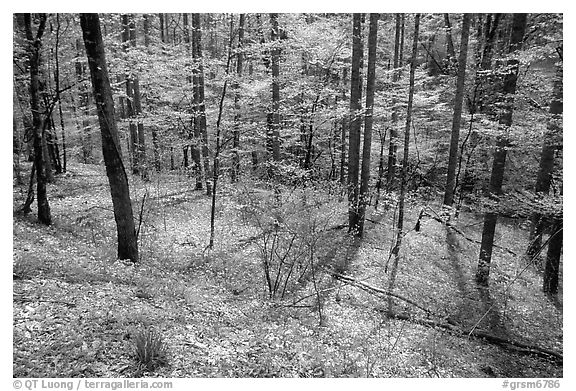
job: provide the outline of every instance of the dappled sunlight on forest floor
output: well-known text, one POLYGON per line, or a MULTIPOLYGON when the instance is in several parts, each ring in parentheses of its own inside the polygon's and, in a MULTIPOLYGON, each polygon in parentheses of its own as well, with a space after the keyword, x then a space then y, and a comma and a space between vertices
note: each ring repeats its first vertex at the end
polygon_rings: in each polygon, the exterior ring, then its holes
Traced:
MULTIPOLYGON (((498 336, 562 353, 563 338, 562 305, 555 306, 541 291, 541 271, 520 261, 529 233, 514 223, 498 224, 496 243, 510 252, 495 248, 489 289, 479 289, 474 282, 479 247, 437 221, 423 217, 419 231, 413 230, 421 208, 440 210, 439 204, 408 203, 405 226, 409 230, 404 238, 396 280, 395 292, 429 310, 433 316, 399 299, 389 308, 386 296, 373 294, 333 277, 334 272, 386 291, 388 284, 387 265, 393 238, 394 209, 370 209, 364 237, 358 240, 346 234, 347 201, 329 189, 283 190, 273 209, 267 209, 273 191, 258 183, 224 184, 217 203, 215 247, 208 250, 210 199, 203 191, 193 191, 194 180, 183 174, 162 174, 146 182, 131 177, 130 189, 139 236, 141 261, 135 265, 117 260, 114 217, 103 166, 74 164, 48 188, 54 223, 50 228, 37 223, 35 215, 14 214, 14 343, 14 377, 112 377, 155 376, 178 377, 250 377, 562 377, 562 364, 445 329, 385 316, 389 310, 413 319, 426 319, 458 326, 462 330, 480 329, 498 336), (152 370, 137 365, 133 353, 137 333, 151 327, 159 333, 165 347, 165 360, 152 370), (273 296, 267 282, 263 265, 271 245, 289 269, 282 268, 270 260, 273 296)), ((479 241, 481 233, 481 216, 463 212, 454 223, 464 235, 479 241)), ((26 186, 14 186, 14 211, 26 197, 26 186)))

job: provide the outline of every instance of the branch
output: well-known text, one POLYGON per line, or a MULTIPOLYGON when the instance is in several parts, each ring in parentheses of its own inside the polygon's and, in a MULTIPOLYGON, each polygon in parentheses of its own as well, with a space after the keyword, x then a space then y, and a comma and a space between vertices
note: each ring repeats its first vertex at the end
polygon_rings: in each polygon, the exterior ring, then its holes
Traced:
POLYGON ((388 313, 388 316, 395 319, 409 321, 424 326, 444 329, 456 335, 466 335, 481 339, 492 344, 494 344, 506 349, 512 350, 521 354, 534 355, 547 359, 551 359, 556 361, 563 362, 563 355, 556 351, 510 339, 503 338, 489 333, 483 330, 475 329, 470 332, 468 332, 455 325, 436 321, 428 319, 424 319, 412 317, 405 314, 388 313))
POLYGON ((423 311, 429 315, 435 315, 440 317, 440 315, 434 313, 430 310, 407 298, 395 293, 386 291, 372 286, 365 283, 344 275, 328 269, 323 269, 328 273, 334 278, 347 284, 361 289, 371 294, 378 295, 382 295, 394 297, 398 299, 414 306, 423 311))

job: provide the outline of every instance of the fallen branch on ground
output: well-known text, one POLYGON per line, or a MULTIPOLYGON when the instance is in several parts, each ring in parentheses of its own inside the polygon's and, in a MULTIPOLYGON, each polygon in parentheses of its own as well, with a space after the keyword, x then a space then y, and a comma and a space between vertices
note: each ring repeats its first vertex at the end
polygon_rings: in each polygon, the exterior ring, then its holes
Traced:
POLYGON ((533 355, 547 359, 552 359, 556 361, 563 362, 563 356, 562 354, 552 350, 497 336, 480 329, 474 329, 469 332, 453 324, 440 322, 429 319, 423 319, 414 317, 404 314, 400 314, 390 313, 389 311, 382 309, 391 318, 407 321, 429 327, 441 328, 458 335, 465 335, 485 340, 490 343, 522 354, 533 355))
POLYGON ((433 315, 440 316, 440 315, 435 314, 430 310, 409 299, 402 296, 393 292, 389 292, 372 286, 360 281, 356 280, 352 278, 333 271, 328 269, 324 269, 333 277, 338 280, 361 289, 369 293, 377 295, 382 295, 394 297, 409 304, 414 306, 429 315, 433 315))

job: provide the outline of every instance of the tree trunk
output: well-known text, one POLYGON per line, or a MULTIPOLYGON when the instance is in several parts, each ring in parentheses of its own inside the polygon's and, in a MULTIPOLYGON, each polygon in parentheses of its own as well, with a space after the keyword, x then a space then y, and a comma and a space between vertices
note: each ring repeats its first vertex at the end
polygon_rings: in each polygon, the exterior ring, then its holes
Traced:
MULTIPOLYGON (((343 115, 341 119, 341 126, 340 124, 341 132, 340 157, 340 183, 344 189, 347 180, 346 171, 346 140, 347 138, 346 131, 349 125, 347 115, 343 115)), ((343 69, 342 84, 342 101, 346 102, 346 94, 347 72, 346 68, 343 69)))
MULTIPOLYGON (((202 172, 205 180, 207 194, 211 195, 211 180, 209 159, 207 127, 206 121, 204 87, 204 76, 201 39, 200 14, 194 13, 192 16, 192 23, 193 31, 192 35, 193 57, 196 61, 195 65, 196 77, 196 85, 195 83, 197 110, 197 134, 201 137, 202 143, 202 148, 203 168, 202 172)), ((197 180, 196 188, 201 190, 201 186, 197 180)))
POLYGON ((163 13, 159 13, 158 15, 159 19, 160 29, 160 38, 162 43, 164 43, 166 42, 165 33, 165 14, 163 13))
MULTIPOLYGON (((125 77, 126 95, 126 114, 129 120, 129 151, 132 165, 132 173, 135 175, 139 174, 139 170, 140 164, 139 160, 138 133, 137 126, 135 120, 136 114, 134 98, 134 76, 127 72, 125 77)), ((134 27, 133 16, 128 14, 123 14, 121 15, 123 31, 122 32, 122 46, 125 53, 127 54, 131 41, 131 37, 134 33, 131 31, 134 27)))
MULTIPOLYGON (((396 171, 397 143, 398 135, 397 126, 398 116, 397 101, 393 96, 392 103, 393 106, 392 111, 392 124, 390 130, 390 136, 388 158, 387 172, 386 185, 387 191, 391 191, 394 186, 396 171)), ((396 14, 395 42, 393 64, 394 69, 392 79, 393 84, 395 85, 399 79, 400 53, 401 19, 400 14, 396 14)))
POLYGON ((232 182, 237 182, 240 171, 240 158, 239 154, 240 142, 240 96, 239 81, 242 76, 243 58, 244 57, 243 50, 244 31, 245 19, 245 14, 240 14, 239 18, 238 37, 238 43, 236 53, 236 77, 232 87, 234 91, 234 117, 233 138, 232 157, 231 178, 232 182))
POLYGON ((60 122, 61 131, 62 139, 62 156, 63 162, 61 167, 63 172, 66 172, 67 168, 66 134, 63 115, 61 95, 60 92, 60 70, 59 55, 60 33, 61 26, 60 23, 60 14, 57 13, 56 16, 57 25, 56 32, 55 55, 55 68, 54 72, 55 86, 58 102, 58 110, 60 122))
MULTIPOLYGON (((514 106, 514 96, 516 91, 519 63, 516 52, 521 49, 527 22, 527 14, 514 14, 513 19, 513 23, 509 48, 509 54, 515 56, 507 60, 506 69, 505 73, 503 77, 501 110, 499 121, 499 129, 501 133, 497 138, 497 143, 494 155, 488 195, 497 201, 498 197, 502 192, 502 185, 504 177, 507 151, 509 144, 507 133, 512 124, 512 117, 514 106)), ((481 285, 487 286, 489 277, 491 259, 497 216, 496 212, 487 212, 485 216, 482 237, 476 281, 481 285)))
POLYGON ((35 36, 33 35, 32 26, 32 14, 24 14, 24 21, 26 36, 29 45, 28 50, 30 73, 30 107, 32 112, 33 124, 33 131, 34 163, 36 170, 38 217, 39 221, 46 225, 50 225, 52 221, 46 186, 47 181, 46 164, 47 155, 44 151, 43 145, 45 145, 45 131, 47 119, 42 119, 40 112, 40 101, 39 97, 40 91, 39 73, 41 40, 46 26, 46 14, 40 14, 38 28, 35 36))
POLYGON ((272 158, 275 162, 280 160, 280 138, 279 134, 280 130, 280 116, 279 112, 280 98, 279 71, 280 56, 279 39, 278 13, 270 13, 271 33, 271 39, 274 45, 271 51, 272 89, 272 95, 271 118, 269 133, 271 137, 272 158))
POLYGON ((364 15, 359 13, 353 13, 353 38, 351 80, 350 107, 349 134, 348 173, 348 191, 349 213, 349 232, 359 235, 359 222, 360 218, 358 205, 359 191, 358 185, 360 140, 362 112, 361 98, 362 92, 362 74, 363 54, 362 27, 364 15))
POLYGON ((225 79, 220 100, 217 120, 216 125, 216 142, 213 165, 213 176, 211 208, 210 233, 209 243, 208 248, 212 249, 214 247, 215 231, 215 222, 216 202, 217 188, 219 176, 219 163, 221 148, 221 122, 228 82, 232 55, 232 44, 234 35, 233 24, 233 16, 230 16, 230 25, 227 61, 225 71, 225 79))
POLYGON ((362 236, 363 232, 366 210, 369 198, 370 167, 372 140, 373 112, 376 72, 377 39, 379 14, 375 13, 370 13, 370 24, 368 40, 368 56, 367 75, 366 98, 366 106, 362 162, 361 173, 361 179, 359 199, 359 216, 358 235, 362 236))
POLYGON ((148 169, 146 159, 146 152, 145 133, 144 126, 141 119, 142 114, 141 97, 139 85, 139 80, 136 76, 133 81, 134 97, 134 106, 136 115, 138 119, 137 122, 137 140, 138 148, 137 150, 139 166, 139 172, 143 180, 148 180, 148 169))
MULTIPOLYGON (((552 174, 554 167, 554 154, 558 147, 557 138, 561 136, 562 128, 563 100, 563 67, 560 63, 556 69, 556 73, 554 81, 553 96, 549 109, 550 116, 542 147, 538 174, 535 189, 536 193, 540 193, 544 195, 548 194, 551 186, 552 174)), ((542 234, 544 230, 544 223, 542 214, 538 213, 534 213, 531 217, 531 223, 530 242, 527 252, 527 257, 532 258, 541 246, 542 240, 542 234)))
POLYGON ((458 60, 458 71, 456 85, 456 91, 454 101, 454 107, 450 146, 448 165, 447 178, 444 197, 444 204, 448 206, 452 206, 454 197, 456 177, 456 170, 458 159, 459 137, 463 102, 466 67, 468 47, 468 41, 470 25, 470 14, 464 13, 462 21, 462 28, 460 54, 458 60))
MULTIPOLYGON (((398 211, 397 230, 395 244, 392 253, 394 257, 393 264, 389 279, 388 288, 389 293, 394 289, 399 260, 399 253, 401 246, 403 236, 404 208, 408 175, 410 133, 412 121, 412 111, 414 91, 415 71, 417 65, 418 43, 418 39, 420 23, 420 14, 416 14, 415 17, 411 64, 410 65, 409 88, 409 93, 407 107, 405 131, 404 137, 403 158, 400 185, 400 191, 398 211)), ((392 312, 392 298, 390 297, 388 303, 388 311, 392 312)))
MULTIPOLYGON (((151 127, 152 143, 153 151, 154 167, 156 172, 161 172, 161 164, 159 147, 159 142, 156 125, 151 127)), ((144 27, 143 25, 144 33, 144 38, 145 46, 148 53, 150 43, 150 39, 151 21, 153 18, 152 14, 144 14, 144 27)))
POLYGON ((102 150, 110 187, 118 238, 118 259, 129 259, 134 262, 138 262, 138 247, 128 184, 128 180, 122 160, 121 151, 114 113, 114 104, 108 74, 104 48, 98 14, 81 14, 80 19, 89 67, 102 138, 102 150))

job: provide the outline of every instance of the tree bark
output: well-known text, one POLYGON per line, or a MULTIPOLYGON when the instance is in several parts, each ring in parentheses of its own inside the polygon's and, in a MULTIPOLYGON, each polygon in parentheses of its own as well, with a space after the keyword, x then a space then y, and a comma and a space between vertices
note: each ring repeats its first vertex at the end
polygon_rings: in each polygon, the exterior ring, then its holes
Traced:
POLYGON ((114 113, 114 104, 111 90, 98 14, 81 14, 80 19, 89 67, 102 138, 102 148, 105 165, 110 188, 117 230, 118 242, 118 259, 129 259, 134 262, 138 262, 138 245, 128 184, 128 180, 122 160, 120 145, 114 113))
POLYGON ((359 214, 358 235, 362 236, 364 228, 364 224, 367 206, 369 199, 370 168, 371 158, 373 114, 376 72, 376 58, 379 14, 375 13, 370 13, 370 23, 368 41, 368 57, 367 74, 366 101, 365 120, 361 174, 361 178, 359 198, 359 214))
MULTIPOLYGON (((503 77, 502 92, 502 106, 499 121, 499 129, 501 133, 497 138, 497 142, 496 149, 494 153, 492 169, 488 192, 488 196, 493 198, 497 201, 498 197, 502 192, 502 185, 504 177, 507 151, 509 144, 507 133, 512 124, 512 117, 514 106, 514 96, 516 92, 516 88, 519 64, 519 61, 515 55, 507 61, 506 70, 503 77)), ((490 211, 485 216, 482 236, 482 240, 476 277, 477 284, 487 286, 489 277, 490 267, 495 229, 497 221, 497 213, 490 211)), ((514 14, 509 49, 509 54, 514 55, 516 51, 521 49, 526 27, 527 18, 527 14, 514 14)))
POLYGON ((43 145, 45 145, 45 131, 47 119, 42 119, 40 108, 40 85, 39 76, 40 54, 41 40, 45 29, 47 16, 44 14, 39 14, 39 23, 35 37, 32 30, 32 14, 24 14, 24 21, 26 37, 28 42, 28 50, 30 74, 30 106, 32 113, 33 131, 34 164, 36 169, 38 216, 39 221, 46 225, 50 225, 52 221, 46 186, 47 181, 46 164, 47 155, 44 150, 43 145))
POLYGON ((362 88, 363 47, 362 36, 362 27, 364 16, 363 14, 353 13, 353 38, 351 80, 349 132, 348 175, 348 183, 349 223, 349 232, 359 235, 359 207, 358 203, 359 195, 358 179, 359 173, 360 137, 361 130, 362 108, 361 102, 362 88))
POLYGON ((470 24, 470 14, 463 14, 462 25, 461 44, 458 62, 458 71, 456 85, 456 91, 454 101, 454 107, 449 156, 448 165, 447 178, 443 203, 448 206, 452 206, 454 197, 456 177, 456 170, 458 159, 459 137, 463 102, 466 67, 468 48, 468 43, 470 24))

